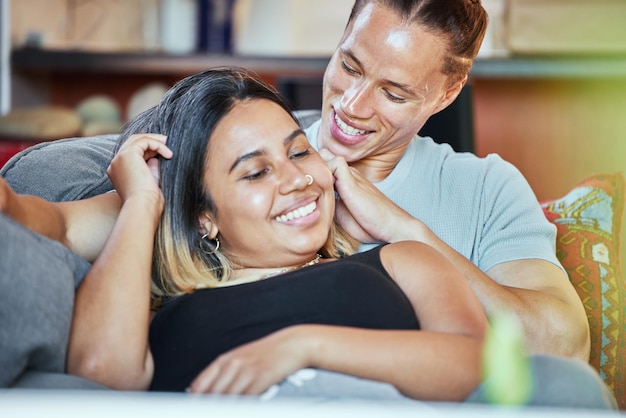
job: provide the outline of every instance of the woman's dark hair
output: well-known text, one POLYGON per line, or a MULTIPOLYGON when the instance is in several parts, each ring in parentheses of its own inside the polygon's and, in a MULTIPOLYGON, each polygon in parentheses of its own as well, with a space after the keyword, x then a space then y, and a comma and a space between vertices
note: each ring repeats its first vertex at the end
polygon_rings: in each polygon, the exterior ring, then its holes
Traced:
POLYGON ((356 0, 349 18, 349 23, 353 21, 367 4, 374 3, 385 6, 397 12, 400 17, 408 23, 415 23, 440 36, 447 40, 449 54, 445 57, 442 69, 443 73, 450 76, 453 82, 463 79, 470 71, 473 60, 477 55, 481 45, 487 28, 488 16, 481 4, 480 0, 356 0))

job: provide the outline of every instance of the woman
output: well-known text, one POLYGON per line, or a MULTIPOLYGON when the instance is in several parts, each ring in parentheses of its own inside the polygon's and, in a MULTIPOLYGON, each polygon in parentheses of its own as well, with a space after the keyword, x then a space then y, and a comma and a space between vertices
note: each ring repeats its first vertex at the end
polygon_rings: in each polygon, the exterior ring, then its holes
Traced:
POLYGON ((122 200, 122 208, 109 239, 78 291, 68 359, 69 371, 118 389, 186 390, 225 394, 260 394, 302 368, 315 368, 391 384, 411 399, 464 400, 480 381, 480 356, 486 321, 482 308, 461 275, 433 249, 417 242, 398 242, 350 257, 352 243, 333 223, 335 199, 332 173, 312 147, 280 97, 269 87, 240 69, 214 69, 187 78, 171 89, 159 104, 130 123, 123 138, 127 136, 108 172, 122 200))

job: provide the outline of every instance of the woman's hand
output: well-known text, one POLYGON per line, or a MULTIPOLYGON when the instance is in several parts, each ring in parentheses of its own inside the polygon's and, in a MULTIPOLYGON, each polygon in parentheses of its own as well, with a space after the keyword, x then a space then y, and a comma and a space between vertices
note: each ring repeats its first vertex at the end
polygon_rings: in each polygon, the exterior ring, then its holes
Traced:
POLYGON ((428 233, 428 228, 420 221, 414 218, 379 191, 377 187, 361 175, 357 169, 349 166, 343 157, 336 156, 324 148, 320 153, 333 173, 335 180, 335 189, 341 199, 337 201, 336 210, 337 220, 348 234, 363 243, 382 242, 394 242, 404 240, 425 240, 423 234, 428 233))
POLYGON ((166 136, 158 134, 136 134, 129 137, 120 149, 108 168, 107 172, 113 184, 123 201, 138 193, 161 194, 158 184, 158 156, 168 159, 172 157, 172 152, 166 145, 166 136))
POLYGON ((273 385, 280 382, 298 370, 306 367, 307 350, 305 340, 299 336, 298 330, 299 326, 293 326, 275 332, 263 338, 236 348, 221 355, 199 374, 191 384, 189 390, 196 393, 251 395, 260 395, 273 385))

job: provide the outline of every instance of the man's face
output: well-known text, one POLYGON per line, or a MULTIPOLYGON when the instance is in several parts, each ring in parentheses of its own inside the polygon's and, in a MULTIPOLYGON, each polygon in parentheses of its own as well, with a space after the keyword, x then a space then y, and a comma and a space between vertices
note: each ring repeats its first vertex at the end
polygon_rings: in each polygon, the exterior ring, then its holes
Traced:
POLYGON ((355 167, 381 163, 395 165, 412 139, 429 117, 447 105, 448 77, 441 72, 446 43, 439 36, 425 31, 415 23, 406 23, 392 10, 373 2, 366 6, 347 28, 341 41, 330 61, 324 77, 324 91, 322 111, 322 123, 318 140, 318 148, 327 148, 336 155, 341 155, 355 167))

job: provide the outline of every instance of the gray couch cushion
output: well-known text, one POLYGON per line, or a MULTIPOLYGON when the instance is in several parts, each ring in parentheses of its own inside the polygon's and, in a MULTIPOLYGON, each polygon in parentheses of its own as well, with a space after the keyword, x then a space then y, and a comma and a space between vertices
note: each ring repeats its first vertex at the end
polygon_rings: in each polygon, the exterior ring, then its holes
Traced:
POLYGON ((74 390, 78 389, 101 390, 108 390, 109 388, 100 384, 77 376, 60 373, 54 373, 34 371, 27 371, 18 378, 10 388, 17 389, 49 389, 58 390, 63 389, 74 390))
POLYGON ((88 270, 88 263, 59 243, 51 241, 28 230, 0 212, 0 234, 2 241, 0 256, 0 336, 0 387, 10 386, 25 370, 33 370, 51 373, 62 373, 65 369, 66 350, 72 316, 75 286, 80 282, 88 270))
POLYGON ((0 173, 17 193, 36 195, 51 201, 68 201, 81 199, 104 193, 111 189, 111 184, 105 171, 110 162, 118 135, 101 135, 103 136, 73 138, 41 143, 28 148, 12 157, 1 169, 0 173))

